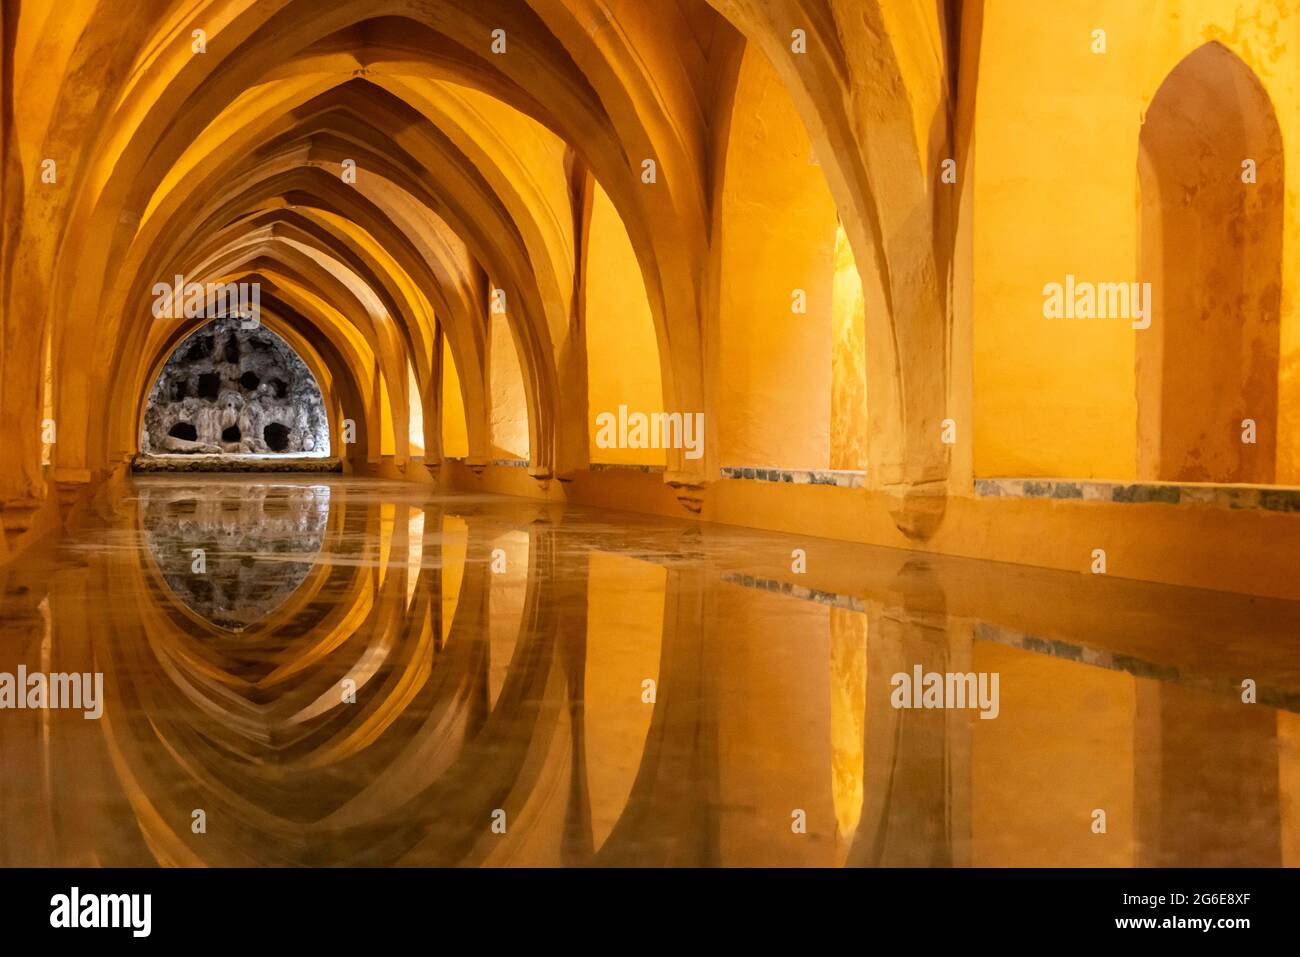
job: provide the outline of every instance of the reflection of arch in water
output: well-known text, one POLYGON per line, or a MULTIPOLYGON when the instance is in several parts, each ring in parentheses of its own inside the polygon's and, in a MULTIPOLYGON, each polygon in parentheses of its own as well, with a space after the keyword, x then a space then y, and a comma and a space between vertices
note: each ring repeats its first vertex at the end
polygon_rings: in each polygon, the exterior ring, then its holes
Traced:
MULTIPOLYGON (((456 599, 456 619, 442 644, 439 521, 393 521, 392 505, 339 499, 327 533, 331 554, 346 541, 364 540, 378 547, 319 565, 317 597, 288 616, 278 609, 249 629, 257 648, 221 640, 217 628, 196 638, 191 615, 176 603, 158 604, 153 560, 135 552, 105 554, 96 569, 135 599, 113 607, 95 637, 113 677, 107 706, 120 720, 106 725, 118 785, 132 803, 150 853, 166 863, 290 864, 483 862, 517 852, 485 828, 493 808, 504 808, 521 839, 536 828, 548 834, 551 814, 527 827, 536 805, 566 809, 574 796, 569 788, 552 789, 548 783, 570 772, 568 680, 557 666, 553 545, 529 549, 528 583, 518 644, 491 711, 487 641, 489 566, 479 561, 464 568, 456 599), (216 840, 190 837, 187 806, 241 822, 216 840), (356 703, 345 703, 340 692, 345 678, 356 682, 356 703), (422 538, 418 551, 408 536, 417 528, 422 538)), ((494 530, 470 521, 468 552, 487 555, 494 530)))
POLYGON ((243 631, 282 605, 302 585, 321 551, 329 516, 330 488, 325 485, 264 485, 252 486, 172 483, 142 485, 139 494, 139 515, 151 555, 168 590, 202 619, 228 631, 243 631))
MULTIPOLYGON (((658 727, 647 743, 644 723, 633 735, 593 742, 599 754, 588 754, 587 727, 612 713, 583 714, 588 613, 586 561, 575 563, 562 535, 547 520, 523 525, 474 511, 448 516, 438 506, 383 502, 335 487, 320 559, 299 591, 235 636, 170 597, 150 549, 106 549, 91 558, 86 592, 120 595, 84 635, 105 672, 107 759, 78 770, 79 792, 115 804, 117 827, 86 844, 107 860, 137 864, 412 864, 593 863, 595 816, 608 834, 600 860, 691 860, 711 843, 690 819, 708 829, 707 781, 697 774, 698 677, 699 605, 690 601, 676 613, 677 665, 662 678, 667 709, 606 688, 606 704, 658 727), (508 528, 525 534, 522 608, 503 617, 519 622, 507 665, 493 669, 489 595, 495 583, 487 556, 508 528), (198 837, 190 831, 190 811, 198 806, 227 825, 198 837), (638 825, 648 815, 662 819, 662 844, 650 850, 638 825), (591 781, 590 763, 620 757, 614 781, 591 781), (491 832, 491 813, 499 807, 507 813, 508 834, 491 832), (356 681, 355 704, 342 700, 343 680, 356 681), (443 630, 444 599, 454 601, 455 619, 443 630)), ((610 642, 617 620, 597 611, 610 642)), ((645 563, 645 576, 664 579, 653 558, 645 563)), ((191 480, 152 480, 149 485, 195 486, 191 480)), ((627 554, 626 536, 610 536, 610 544, 627 554)), ((54 753, 70 753, 64 736, 56 735, 54 753)), ((143 511, 146 503, 132 496, 123 505, 143 511)), ((656 671, 650 660, 626 672, 656 671)), ((67 790, 59 807, 78 806, 67 790)))
MULTIPOLYGON (((115 702, 124 720, 105 730, 114 736, 115 770, 125 790, 174 807, 138 816, 150 849, 172 861, 187 863, 317 863, 335 825, 322 823, 330 814, 365 821, 368 800, 400 804, 401 756, 412 744, 412 724, 435 711, 432 700, 439 693, 454 710, 464 702, 456 692, 475 672, 475 643, 465 642, 431 669, 437 631, 437 568, 419 569, 413 595, 409 588, 410 552, 402 538, 409 524, 384 524, 379 503, 334 497, 326 549, 340 559, 320 563, 310 577, 312 600, 299 604, 297 595, 254 626, 240 642, 223 641, 215 628, 195 638, 190 619, 177 605, 157 603, 150 558, 128 554, 108 556, 110 574, 126 590, 145 573, 136 608, 115 609, 105 628, 106 652, 119 678, 110 684, 131 703, 115 702), (187 800, 241 822, 237 833, 212 842, 191 841, 181 808, 187 800), (378 543, 382 549, 353 556, 345 544, 356 539, 378 543), (356 684, 356 704, 344 703, 340 687, 346 678, 356 684)), ((444 721, 444 753, 417 763, 435 773, 458 752, 457 724, 444 721)), ((337 864, 364 852, 349 842, 339 843, 337 864)))
POLYGON ((1136 332, 1138 420, 1138 466, 1140 477, 1180 481, 1273 482, 1275 463, 1281 286, 1283 144, 1270 99, 1253 72, 1223 45, 1208 42, 1181 61, 1163 82, 1149 106, 1139 139, 1140 237, 1139 278, 1152 283, 1152 327, 1136 332), (1243 419, 1256 422, 1257 443, 1242 442, 1243 419), (1255 184, 1243 182, 1245 160, 1253 161, 1255 184))

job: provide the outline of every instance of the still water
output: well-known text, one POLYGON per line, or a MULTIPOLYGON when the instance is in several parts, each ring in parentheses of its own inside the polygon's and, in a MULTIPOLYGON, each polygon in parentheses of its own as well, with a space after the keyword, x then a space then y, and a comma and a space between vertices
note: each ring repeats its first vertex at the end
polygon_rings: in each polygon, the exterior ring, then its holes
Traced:
POLYGON ((46 542, 0 573, 0 675, 102 675, 100 715, 39 700, 0 702, 0 865, 851 865, 1300 865, 1300 604, 972 561, 653 517, 337 477, 138 477, 107 491, 67 533, 46 542), (953 676, 984 692, 953 708, 953 676))

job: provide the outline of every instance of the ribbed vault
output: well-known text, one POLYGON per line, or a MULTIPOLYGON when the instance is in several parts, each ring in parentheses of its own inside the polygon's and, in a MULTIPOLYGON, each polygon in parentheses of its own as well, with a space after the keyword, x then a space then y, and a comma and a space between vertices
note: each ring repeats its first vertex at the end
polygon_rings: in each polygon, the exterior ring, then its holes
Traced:
MULTIPOLYGON (((351 467, 426 479, 441 461, 445 363, 453 362, 471 467, 491 460, 491 315, 503 313, 522 377, 530 475, 564 478, 587 466, 589 421, 585 383, 586 353, 585 255, 595 183, 608 195, 631 243, 653 326, 664 409, 713 416, 716 404, 717 327, 721 187, 738 69, 746 47, 761 50, 788 89, 812 140, 866 285, 886 308, 868 317, 872 484, 897 493, 899 523, 922 535, 942 510, 948 451, 934 439, 946 404, 950 209, 933 184, 935 164, 951 147, 946 58, 899 56, 896 37, 944 50, 943 10, 907 11, 845 0, 602 2, 595 0, 269 0, 143 1, 126 19, 107 1, 56 18, 21 6, 5 13, 7 93, 33 91, 38 61, 45 84, 6 125, 4 424, 17 464, 0 475, 0 500, 37 505, 46 493, 38 423, 17 414, 42 387, 33 355, 49 355, 51 403, 59 429, 52 477, 75 486, 111 473, 138 450, 138 399, 193 320, 153 320, 150 290, 158 281, 259 282, 268 324, 314 366, 336 433, 350 422, 356 442, 330 438, 351 467), (54 188, 32 175, 47 155, 60 165, 54 188), (908 503, 917 490, 939 504, 917 520, 908 503), (413 405, 425 432, 422 451, 407 442, 413 405)), ((706 428, 703 456, 667 449, 665 480, 687 497, 719 476, 718 439, 706 428)))

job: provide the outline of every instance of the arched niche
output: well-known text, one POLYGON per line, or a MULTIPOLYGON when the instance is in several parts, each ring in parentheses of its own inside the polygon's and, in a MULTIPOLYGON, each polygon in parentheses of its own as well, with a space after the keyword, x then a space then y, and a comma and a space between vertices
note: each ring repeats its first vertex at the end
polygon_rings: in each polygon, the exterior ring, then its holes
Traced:
POLYGON ((1270 99, 1252 70, 1219 43, 1207 43, 1183 59, 1165 79, 1148 108, 1139 139, 1139 275, 1151 285, 1151 326, 1135 332, 1139 477, 1174 481, 1271 483, 1274 479, 1277 418, 1282 245, 1283 143, 1270 99), (1246 419, 1255 424, 1252 444, 1246 419))
POLYGON ((184 339, 165 362, 146 399, 140 445, 145 454, 187 454, 329 456, 330 450, 328 419, 319 385, 307 365, 281 337, 263 325, 246 324, 232 317, 210 321, 184 339))

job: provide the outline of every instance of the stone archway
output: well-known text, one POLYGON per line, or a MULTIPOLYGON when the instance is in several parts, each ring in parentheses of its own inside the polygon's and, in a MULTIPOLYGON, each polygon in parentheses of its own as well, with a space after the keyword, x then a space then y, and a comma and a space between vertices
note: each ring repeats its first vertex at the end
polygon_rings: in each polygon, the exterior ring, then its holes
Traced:
POLYGON ((141 451, 146 454, 181 454, 329 456, 330 450, 328 420, 320 387, 305 363, 284 340, 263 325, 245 324, 234 318, 222 318, 204 325, 183 340, 164 364, 146 400, 141 433, 141 451))

